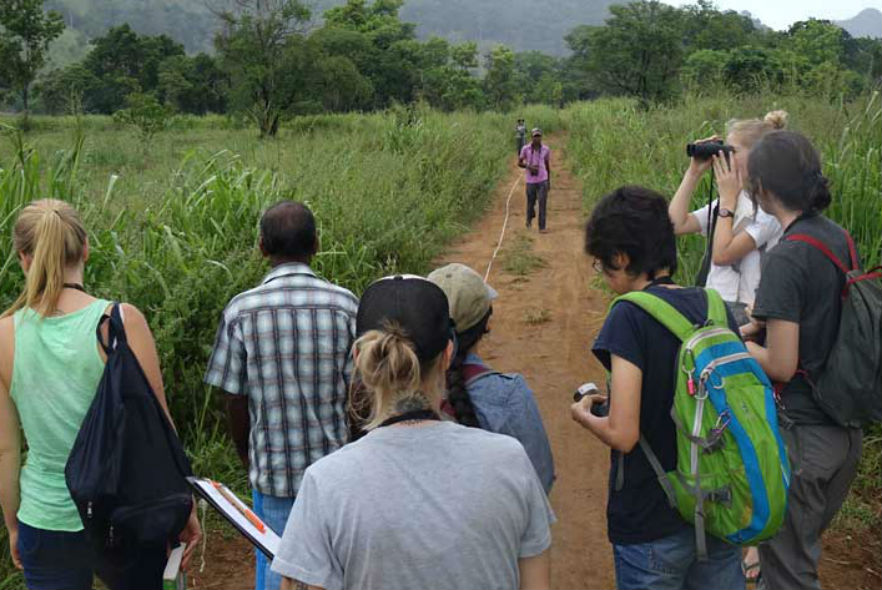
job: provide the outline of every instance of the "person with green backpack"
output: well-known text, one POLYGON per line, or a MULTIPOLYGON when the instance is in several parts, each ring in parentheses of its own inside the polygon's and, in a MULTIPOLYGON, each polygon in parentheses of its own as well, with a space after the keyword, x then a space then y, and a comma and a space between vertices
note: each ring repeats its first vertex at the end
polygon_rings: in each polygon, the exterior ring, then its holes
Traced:
POLYGON ((766 324, 765 347, 751 342, 747 347, 773 381, 779 384, 781 424, 792 462, 793 475, 785 522, 778 536, 760 546, 761 587, 777 589, 819 588, 818 563, 821 553, 821 536, 844 502, 858 469, 862 446, 861 426, 882 417, 882 271, 862 272, 852 237, 842 228, 820 213, 832 202, 817 150, 803 135, 780 131, 766 135, 751 151, 747 165, 753 201, 778 219, 785 232, 781 243, 767 256, 752 315, 766 324))
POLYGON ((671 278, 677 267, 675 238, 665 199, 650 189, 627 185, 601 199, 586 226, 585 251, 595 258, 595 268, 618 296, 593 346, 593 352, 610 372, 608 395, 589 395, 572 405, 572 418, 612 448, 608 508, 608 536, 613 545, 617 588, 622 589, 745 588, 740 548, 768 538, 779 528, 785 511, 789 471, 783 443, 778 433, 772 387, 737 335, 738 326, 719 294, 711 289, 679 287, 671 278))

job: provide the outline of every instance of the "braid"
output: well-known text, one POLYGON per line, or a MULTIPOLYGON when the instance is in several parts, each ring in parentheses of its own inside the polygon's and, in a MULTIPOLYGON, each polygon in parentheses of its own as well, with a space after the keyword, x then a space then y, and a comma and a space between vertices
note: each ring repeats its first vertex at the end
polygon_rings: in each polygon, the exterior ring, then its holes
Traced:
POLYGON ((471 398, 466 387, 462 370, 465 359, 468 353, 486 332, 486 326, 492 311, 491 309, 476 325, 461 333, 457 333, 458 343, 458 350, 447 373, 448 400, 453 408, 457 422, 463 425, 473 427, 480 427, 471 398))
POLYGON ((461 424, 472 427, 479 427, 479 423, 469 394, 465 386, 465 382, 462 370, 462 366, 465 359, 466 350, 461 348, 452 362, 447 374, 448 399, 454 410, 456 420, 461 424))

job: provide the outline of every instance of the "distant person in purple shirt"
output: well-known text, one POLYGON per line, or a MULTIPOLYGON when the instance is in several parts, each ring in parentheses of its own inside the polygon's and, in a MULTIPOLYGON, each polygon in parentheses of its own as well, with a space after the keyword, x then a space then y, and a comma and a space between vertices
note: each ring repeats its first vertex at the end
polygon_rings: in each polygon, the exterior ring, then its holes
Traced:
POLYGON ((535 208, 538 200, 539 233, 546 233, 546 213, 547 197, 550 186, 551 177, 550 162, 550 149, 542 143, 542 130, 535 127, 531 132, 532 140, 531 144, 523 147, 520 152, 518 166, 526 169, 526 182, 527 214, 526 227, 530 229, 535 213, 535 208))

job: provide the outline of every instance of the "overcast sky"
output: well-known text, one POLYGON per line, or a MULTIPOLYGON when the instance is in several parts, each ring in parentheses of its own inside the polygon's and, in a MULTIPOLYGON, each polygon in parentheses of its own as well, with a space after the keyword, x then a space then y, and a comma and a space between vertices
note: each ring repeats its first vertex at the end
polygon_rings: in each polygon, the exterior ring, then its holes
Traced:
MULTIPOLYGON (((811 17, 832 20, 843 20, 851 18, 865 8, 875 7, 879 9, 879 3, 866 0, 716 0, 715 4, 722 10, 748 11, 755 17, 760 19, 764 24, 778 30, 786 29, 793 23, 811 17)), ((663 0, 668 3, 679 6, 695 3, 690 0, 663 0)))

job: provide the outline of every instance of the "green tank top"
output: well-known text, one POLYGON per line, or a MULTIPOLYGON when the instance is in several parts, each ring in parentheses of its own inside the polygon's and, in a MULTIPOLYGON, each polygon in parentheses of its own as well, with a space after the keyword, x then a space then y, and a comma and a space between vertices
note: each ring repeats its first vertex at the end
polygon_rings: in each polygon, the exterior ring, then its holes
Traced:
POLYGON ((111 302, 99 300, 82 309, 62 316, 42 318, 32 309, 22 309, 14 314, 15 340, 11 395, 17 409, 28 447, 27 456, 20 477, 20 506, 17 519, 30 526, 47 530, 75 532, 84 529, 79 514, 66 486, 64 471, 67 460, 84 418, 91 404, 104 369, 104 363, 98 351, 96 328, 101 316, 111 302))

